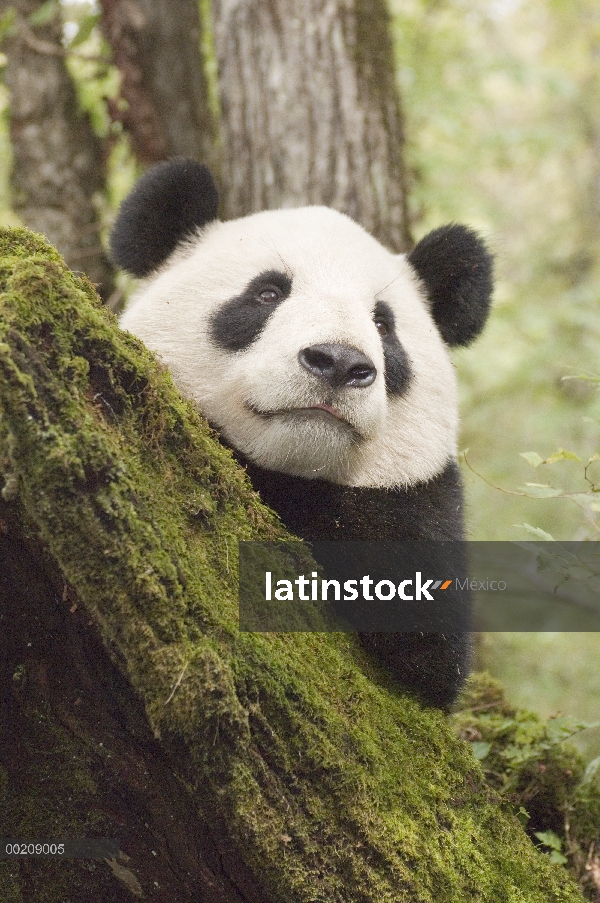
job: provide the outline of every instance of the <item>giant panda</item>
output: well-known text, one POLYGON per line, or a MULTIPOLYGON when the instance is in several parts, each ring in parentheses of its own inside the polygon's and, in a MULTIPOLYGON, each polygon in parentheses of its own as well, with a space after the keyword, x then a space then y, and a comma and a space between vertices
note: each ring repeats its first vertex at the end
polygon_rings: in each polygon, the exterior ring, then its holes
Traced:
MULTIPOLYGON (((149 169, 122 204, 111 237, 111 253, 116 264, 144 281, 121 317, 121 324, 161 356, 182 391, 190 396, 246 469, 253 486, 291 532, 306 540, 460 540, 464 537, 462 489, 457 460, 457 386, 449 348, 470 344, 486 322, 492 288, 492 258, 481 239, 470 228, 455 224, 440 227, 421 240, 408 255, 392 253, 345 214, 320 206, 259 212, 225 223, 217 218, 218 193, 208 169, 194 161, 177 158, 149 169)), ((448 709, 456 698, 469 668, 469 634, 378 634, 362 635, 364 644, 404 687, 415 692, 425 704, 448 709)))

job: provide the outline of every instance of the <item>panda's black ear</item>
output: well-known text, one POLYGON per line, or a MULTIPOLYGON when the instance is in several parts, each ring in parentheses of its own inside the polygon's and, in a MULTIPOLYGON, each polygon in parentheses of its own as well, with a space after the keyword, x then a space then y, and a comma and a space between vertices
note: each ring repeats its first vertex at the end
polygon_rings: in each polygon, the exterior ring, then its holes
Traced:
POLYGON ((194 233, 197 227, 202 226, 215 219, 217 214, 218 196, 214 181, 208 169, 194 160, 180 158, 157 164, 148 170, 138 181, 121 206, 111 236, 111 257, 118 266, 138 277, 146 276, 160 265, 184 238, 194 233))
POLYGON ((408 259, 423 284, 430 302, 433 317, 445 342, 450 346, 467 345, 481 332, 487 318, 493 286, 493 259, 480 237, 470 229, 462 225, 452 224, 437 229, 425 236, 409 254, 408 259))

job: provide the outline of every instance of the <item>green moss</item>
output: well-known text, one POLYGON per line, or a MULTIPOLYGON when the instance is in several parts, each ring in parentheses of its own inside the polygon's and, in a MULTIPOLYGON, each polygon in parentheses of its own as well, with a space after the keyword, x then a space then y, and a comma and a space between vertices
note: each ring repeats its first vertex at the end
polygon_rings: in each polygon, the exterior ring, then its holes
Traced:
POLYGON ((453 719, 459 735, 471 743, 474 753, 481 762, 488 783, 514 811, 519 811, 522 824, 535 842, 543 845, 554 860, 565 865, 584 888, 593 883, 589 859, 600 834, 600 787, 597 780, 598 759, 586 766, 580 753, 569 741, 588 725, 569 717, 544 717, 530 711, 517 709, 507 703, 501 685, 484 672, 472 675, 462 696, 461 707, 453 719))
POLYGON ((237 539, 279 539, 286 536, 276 517, 261 505, 243 474, 194 409, 177 394, 168 375, 138 341, 120 331, 84 281, 68 272, 54 251, 28 232, 5 232, 0 263, 0 461, 24 526, 38 535, 96 621, 109 648, 144 703, 150 723, 177 771, 184 774, 208 820, 217 810, 230 835, 273 901, 361 901, 431 903, 579 901, 579 892, 564 871, 534 849, 515 817, 501 810, 467 744, 453 736, 448 719, 399 692, 366 659, 351 636, 332 634, 241 634, 237 629, 237 539))

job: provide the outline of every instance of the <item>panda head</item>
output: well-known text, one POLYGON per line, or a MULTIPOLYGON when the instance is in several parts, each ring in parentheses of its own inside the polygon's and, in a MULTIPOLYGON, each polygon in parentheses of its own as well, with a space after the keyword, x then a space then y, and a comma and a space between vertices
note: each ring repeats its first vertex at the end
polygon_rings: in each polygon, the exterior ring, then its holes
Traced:
POLYGON ((207 169, 190 160, 175 160, 155 166, 141 178, 121 208, 111 239, 113 260, 136 276, 147 277, 122 317, 121 324, 161 355, 182 391, 192 397, 229 444, 249 460, 267 469, 347 485, 387 488, 406 487, 436 477, 456 454, 457 403, 455 378, 448 347, 467 344, 479 333, 487 316, 492 286, 492 259, 480 239, 465 226, 449 225, 427 235, 408 256, 391 253, 347 216, 323 206, 266 211, 224 223, 216 218, 217 192, 207 169))

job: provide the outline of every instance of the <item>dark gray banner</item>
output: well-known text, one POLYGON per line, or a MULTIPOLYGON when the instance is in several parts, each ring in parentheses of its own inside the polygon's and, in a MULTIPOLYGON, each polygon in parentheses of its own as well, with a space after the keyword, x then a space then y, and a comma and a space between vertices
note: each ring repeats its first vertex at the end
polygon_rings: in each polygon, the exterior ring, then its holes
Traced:
POLYGON ((254 632, 324 631, 461 633, 468 631, 600 631, 600 542, 359 542, 271 543, 239 542, 240 630, 254 632))

